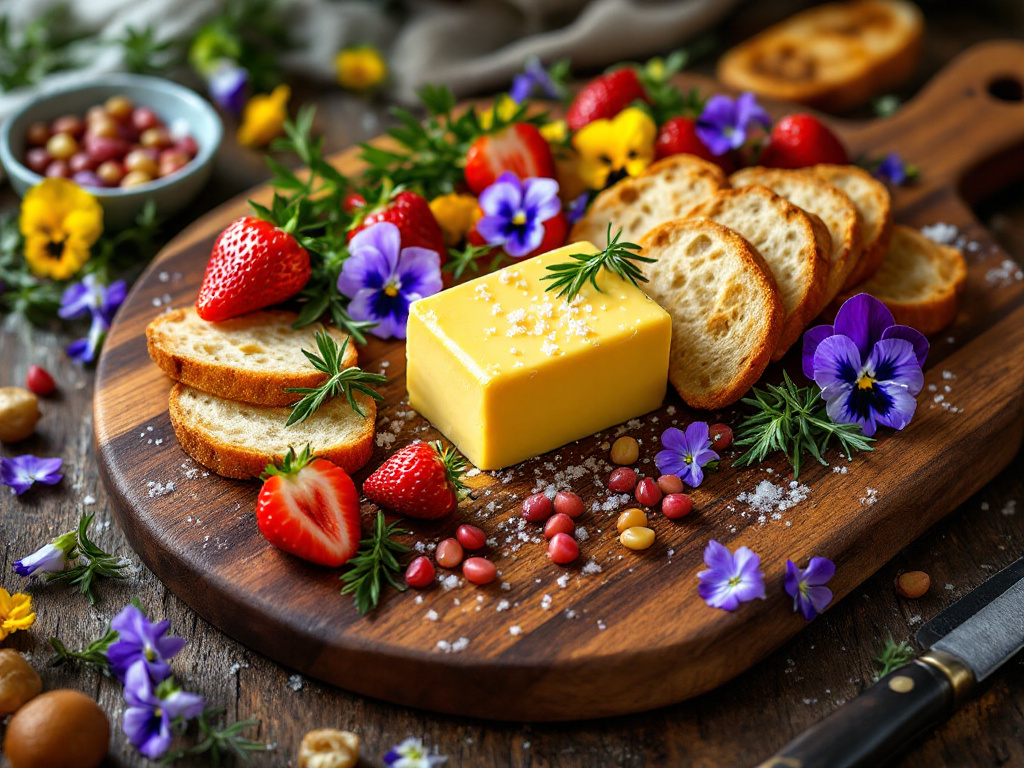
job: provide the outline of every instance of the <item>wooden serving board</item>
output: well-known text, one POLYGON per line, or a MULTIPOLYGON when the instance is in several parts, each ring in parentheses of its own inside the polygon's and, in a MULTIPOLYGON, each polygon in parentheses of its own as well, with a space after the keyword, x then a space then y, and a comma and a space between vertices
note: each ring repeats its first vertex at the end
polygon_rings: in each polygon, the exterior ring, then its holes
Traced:
MULTIPOLYGON (((983 45, 960 56, 895 117, 856 125, 832 121, 852 151, 876 156, 894 150, 922 169, 919 181, 895 192, 896 220, 911 225, 951 224, 962 234, 970 275, 956 323, 933 340, 917 417, 899 436, 883 429, 874 451, 852 459, 830 456, 832 466, 807 465, 794 492, 784 459, 745 471, 730 467, 733 452, 693 495, 696 512, 678 523, 653 513, 657 542, 648 552, 635 553, 618 545, 613 524, 621 508, 606 497, 607 444, 622 432, 642 439, 640 471, 652 474, 661 431, 694 418, 673 393, 658 412, 504 471, 471 476, 473 493, 447 521, 409 524, 417 541, 432 542, 453 534, 460 521, 480 525, 495 540, 488 553, 501 570, 500 582, 479 589, 467 583, 390 595, 376 614, 363 618, 339 592, 338 572, 312 567, 269 546, 256 529, 254 509, 258 485, 210 476, 178 447, 167 414, 168 379, 147 357, 144 326, 161 311, 193 303, 214 237, 247 208, 243 197, 216 209, 174 239, 139 280, 115 321, 99 365, 95 402, 97 453, 122 529, 145 563, 184 601, 229 635, 301 672, 362 694, 435 711, 510 720, 565 720, 617 715, 675 702, 713 688, 760 660, 805 626, 782 589, 786 561, 825 555, 838 565, 831 587, 840 600, 912 540, 989 481, 1017 452, 1024 432, 1024 285, 1017 270, 974 218, 960 194, 981 195, 1024 174, 1024 104, 1018 99, 1024 75, 1024 44, 1007 42, 983 45), (587 503, 580 560, 567 569, 552 565, 533 525, 519 536, 519 504, 541 481, 577 491, 587 503), (758 552, 766 576, 767 598, 730 613, 705 607, 696 590, 703 549, 710 538, 758 552), (761 491, 804 498, 789 508, 760 511, 738 498, 767 480, 761 491)), ((378 419, 378 446, 357 484, 396 447, 439 435, 405 403, 403 344, 373 341, 359 352, 362 366, 389 375, 378 419)), ((710 93, 722 90, 712 81, 685 75, 679 83, 710 93)), ((358 172, 356 152, 335 158, 344 173, 358 172)), ((731 411, 708 416, 736 424, 731 411)), ((249 196, 267 199, 265 187, 249 196)), ((368 522, 374 507, 362 506, 368 522)))

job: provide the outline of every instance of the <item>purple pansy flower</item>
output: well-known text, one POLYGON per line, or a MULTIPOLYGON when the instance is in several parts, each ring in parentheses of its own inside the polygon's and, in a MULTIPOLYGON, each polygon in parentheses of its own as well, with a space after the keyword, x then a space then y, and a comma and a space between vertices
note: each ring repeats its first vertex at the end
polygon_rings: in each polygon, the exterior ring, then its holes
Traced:
POLYGON ((384 756, 384 762, 387 768, 433 768, 446 762, 448 757, 435 754, 428 754, 421 739, 411 737, 406 739, 388 751, 384 756))
POLYGON ((127 605, 111 622, 111 628, 118 632, 118 639, 108 648, 107 655, 112 673, 120 680, 126 681, 127 673, 137 664, 141 664, 156 685, 171 676, 168 661, 185 646, 185 639, 165 636, 170 626, 169 620, 153 624, 135 605, 127 605))
POLYGON ((95 361, 106 337, 109 326, 105 320, 98 314, 92 316, 88 336, 78 339, 67 346, 66 352, 74 361, 82 364, 91 363, 95 361))
POLYGON ((63 462, 60 458, 48 459, 26 454, 21 456, 0 460, 0 485, 8 485, 14 494, 20 495, 30 489, 34 483, 41 483, 47 485, 54 485, 62 479, 64 475, 60 472, 63 462))
POLYGON ((902 185, 908 178, 907 168, 900 158, 899 154, 895 152, 891 152, 883 158, 875 169, 874 174, 879 179, 890 183, 895 186, 902 185))
POLYGON ((589 194, 584 192, 574 199, 567 210, 566 215, 569 224, 574 224, 581 220, 585 214, 589 203, 589 194))
POLYGON ((881 301, 863 292, 847 300, 838 312, 833 326, 816 326, 804 334, 802 365, 804 373, 822 388, 821 397, 827 401, 827 413, 835 423, 858 423, 866 436, 874 435, 879 424, 901 430, 910 422, 916 409, 916 396, 921 390, 924 380, 922 368, 929 348, 928 340, 916 329, 896 324, 891 313, 881 301))
POLYGON ((515 258, 523 257, 540 247, 545 232, 544 223, 561 212, 561 203, 558 197, 559 186, 557 180, 546 178, 528 178, 522 182, 512 171, 506 171, 490 186, 483 191, 479 198, 479 204, 485 215, 476 224, 478 233, 491 245, 502 246, 509 255, 515 258))
POLYGON ((345 262, 337 284, 340 292, 351 299, 348 309, 349 315, 355 320, 376 322, 371 332, 381 338, 405 338, 410 302, 439 292, 443 288, 440 266, 440 254, 433 250, 420 247, 401 247, 401 235, 397 226, 389 222, 379 222, 356 234, 349 244, 350 255, 345 262))
POLYGON ((19 576, 28 577, 37 573, 42 574, 57 573, 65 569, 69 559, 68 555, 77 545, 77 534, 74 530, 60 536, 40 548, 28 556, 16 561, 13 565, 14 570, 19 576))
POLYGON ((70 285, 63 293, 58 314, 62 319, 74 319, 91 315, 99 315, 108 325, 126 297, 126 284, 123 279, 106 286, 99 282, 93 273, 84 276, 81 282, 70 285))
POLYGON ((249 79, 249 74, 246 69, 231 61, 226 59, 221 61, 213 71, 207 76, 207 85, 211 98, 216 105, 228 112, 234 114, 240 114, 245 106, 249 79))
POLYGON ((767 113, 756 101, 755 95, 751 92, 745 92, 734 100, 724 95, 715 95, 708 100, 702 113, 696 124, 696 134, 714 155, 722 155, 731 150, 741 148, 746 141, 748 131, 752 124, 760 125, 767 130, 771 125, 771 119, 767 113))
POLYGON ((744 546, 740 546, 733 554, 721 543, 711 539, 706 548, 704 554, 704 562, 708 569, 698 573, 699 585, 698 591, 700 596, 709 606, 729 611, 735 610, 741 602, 746 602, 757 598, 765 599, 764 576, 759 567, 760 557, 744 546))
POLYGON ((832 601, 833 593, 825 585, 835 574, 835 564, 827 558, 812 557, 807 568, 803 570, 790 560, 787 560, 787 570, 784 580, 784 589, 794 600, 794 611, 800 610, 806 620, 810 621, 832 601))
POLYGON ((523 71, 514 77, 510 88, 509 95, 514 102, 521 103, 533 97, 538 96, 550 99, 560 99, 562 95, 562 90, 552 78, 537 56, 531 56, 527 61, 523 71))
POLYGON ((685 434, 677 428, 671 427, 664 431, 661 438, 664 449, 656 455, 656 465, 662 474, 676 475, 691 487, 698 487, 704 479, 703 467, 709 463, 719 459, 719 455, 712 450, 708 424, 704 422, 693 422, 687 428, 685 434))
POLYGON ((172 723, 176 718, 191 719, 199 716, 206 705, 202 696, 181 690, 175 686, 164 684, 155 688, 144 663, 140 661, 129 667, 124 680, 124 698, 127 705, 123 715, 122 730, 129 740, 143 756, 155 760, 164 755, 170 746, 173 736, 172 723))

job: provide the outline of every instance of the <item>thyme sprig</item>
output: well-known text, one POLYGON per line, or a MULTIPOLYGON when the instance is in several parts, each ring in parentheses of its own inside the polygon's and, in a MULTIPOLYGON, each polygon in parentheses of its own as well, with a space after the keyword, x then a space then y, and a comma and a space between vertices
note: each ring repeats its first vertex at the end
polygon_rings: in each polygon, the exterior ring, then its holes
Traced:
POLYGON ((380 402, 385 398, 368 385, 387 382, 386 376, 365 371, 356 366, 342 367, 349 337, 340 346, 323 328, 315 334, 319 355, 304 349, 302 351, 312 366, 329 377, 324 383, 316 387, 288 387, 283 391, 302 395, 301 399, 292 405, 292 411, 285 425, 290 426, 305 420, 330 399, 343 394, 354 411, 363 417, 366 413, 354 398, 353 389, 380 402))
POLYGON ((619 242, 622 235, 621 227, 613 237, 611 233, 613 224, 609 223, 607 233, 608 246, 603 250, 593 254, 583 253, 569 254, 571 261, 545 266, 552 274, 544 275, 541 280, 551 280, 545 291, 558 291, 557 296, 571 302, 589 281, 597 291, 602 291, 597 282, 597 276, 604 268, 639 287, 639 282, 649 282, 635 262, 653 263, 655 259, 640 255, 641 246, 627 242, 619 242))
POLYGON ((881 679, 896 669, 908 663, 915 658, 916 654, 914 650, 907 641, 896 642, 890 635, 886 640, 880 653, 874 660, 879 669, 876 679, 881 679))
POLYGON ((247 729, 260 726, 262 721, 258 719, 250 719, 223 726, 223 718, 219 727, 213 723, 222 716, 225 711, 223 707, 205 709, 201 715, 196 719, 202 740, 190 747, 169 753, 162 759, 162 764, 169 765, 183 758, 207 754, 212 765, 219 766, 224 764, 225 759, 237 759, 243 762, 248 762, 252 752, 264 752, 274 750, 273 746, 247 738, 241 734, 247 729))
POLYGON ((350 567, 340 578, 345 584, 340 592, 353 595, 356 609, 364 615, 377 607, 385 582, 391 584, 397 591, 404 591, 406 586, 398 576, 402 569, 397 557, 409 552, 409 547, 391 538, 409 532, 399 528, 398 521, 388 524, 382 512, 378 511, 370 537, 362 540, 357 554, 348 563, 350 567))
POLYGON ((873 439, 864 435, 859 425, 834 423, 827 414, 826 404, 820 397, 820 390, 815 386, 797 387, 785 371, 783 385, 769 385, 751 390, 752 396, 743 399, 742 403, 755 409, 739 426, 735 446, 749 449, 735 461, 734 466, 745 466, 760 462, 777 450, 784 453, 793 469, 794 479, 798 477, 805 453, 810 453, 820 464, 827 464, 824 455, 834 440, 849 459, 855 451, 870 451, 873 439))
POLYGON ((121 571, 129 565, 119 557, 106 552, 93 543, 87 534, 95 516, 91 514, 81 516, 77 531, 77 543, 68 553, 68 559, 73 560, 81 557, 84 562, 66 570, 46 576, 47 581, 64 581, 73 586, 78 586, 81 592, 89 598, 91 604, 95 605, 96 599, 92 591, 95 580, 99 578, 122 579, 128 578, 121 571))
POLYGON ((110 646, 117 640, 119 633, 111 628, 109 622, 103 635, 78 651, 70 651, 63 642, 55 636, 48 640, 56 655, 49 666, 55 667, 66 666, 80 666, 93 667, 109 677, 111 673, 107 652, 110 646))

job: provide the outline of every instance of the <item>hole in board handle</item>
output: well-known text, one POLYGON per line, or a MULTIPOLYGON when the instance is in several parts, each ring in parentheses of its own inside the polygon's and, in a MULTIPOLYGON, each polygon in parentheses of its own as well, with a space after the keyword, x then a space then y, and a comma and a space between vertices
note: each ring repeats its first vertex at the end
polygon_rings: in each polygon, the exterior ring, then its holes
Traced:
POLYGON ((1009 76, 1004 76, 993 79, 988 85, 988 93, 996 99, 1005 102, 1021 102, 1024 98, 1024 85, 1019 78, 1009 76))

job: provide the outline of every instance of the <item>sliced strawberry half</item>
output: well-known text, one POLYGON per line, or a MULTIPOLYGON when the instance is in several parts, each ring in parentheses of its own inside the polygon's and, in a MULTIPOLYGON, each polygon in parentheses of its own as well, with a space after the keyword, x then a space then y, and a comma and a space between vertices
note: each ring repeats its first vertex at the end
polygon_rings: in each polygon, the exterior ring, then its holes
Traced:
POLYGON ((555 165, 550 146, 536 126, 528 123, 515 123, 495 133, 482 136, 473 143, 467 153, 465 172, 466 183, 472 192, 478 195, 494 183, 503 172, 510 171, 521 179, 533 177, 555 178, 555 165))

